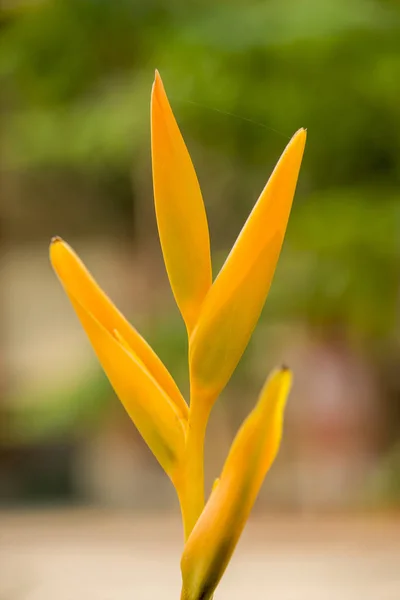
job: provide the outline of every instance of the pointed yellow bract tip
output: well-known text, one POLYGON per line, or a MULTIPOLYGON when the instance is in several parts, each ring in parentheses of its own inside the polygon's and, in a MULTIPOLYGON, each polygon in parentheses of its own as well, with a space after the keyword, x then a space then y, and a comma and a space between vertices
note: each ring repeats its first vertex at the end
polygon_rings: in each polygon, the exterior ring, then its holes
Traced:
POLYGON ((153 83, 152 88, 152 104, 155 99, 159 100, 158 101, 162 100, 161 95, 165 95, 165 91, 163 83, 160 75, 158 70, 156 69, 153 83))
POLYGON ((155 69, 155 71, 154 84, 161 84, 162 86, 162 82, 160 74, 158 70, 159 69, 155 69))

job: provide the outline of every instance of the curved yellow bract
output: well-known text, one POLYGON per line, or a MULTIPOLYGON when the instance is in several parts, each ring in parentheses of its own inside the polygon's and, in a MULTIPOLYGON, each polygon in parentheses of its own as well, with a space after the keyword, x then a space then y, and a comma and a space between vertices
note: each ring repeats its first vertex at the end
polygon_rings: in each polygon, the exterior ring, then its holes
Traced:
POLYGON ((305 145, 306 133, 303 129, 295 134, 282 155, 205 300, 195 329, 190 339, 190 369, 192 385, 213 402, 228 382, 247 345, 262 310, 272 282, 285 234, 305 145))

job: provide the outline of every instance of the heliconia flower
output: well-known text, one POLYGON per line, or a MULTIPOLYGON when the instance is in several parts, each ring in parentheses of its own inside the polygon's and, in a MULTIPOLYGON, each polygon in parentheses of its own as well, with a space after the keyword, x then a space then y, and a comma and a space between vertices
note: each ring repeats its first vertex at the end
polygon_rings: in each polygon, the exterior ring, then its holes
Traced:
POLYGON ((70 247, 58 237, 53 239, 50 248, 51 263, 65 290, 112 386, 144 439, 174 484, 179 498, 186 541, 181 563, 183 583, 181 600, 209 600, 230 559, 265 476, 277 453, 281 437, 284 406, 291 382, 291 374, 285 367, 273 373, 261 393, 257 406, 243 424, 233 443, 220 478, 216 479, 208 502, 204 508, 204 470, 203 449, 205 433, 210 411, 217 397, 229 380, 247 345, 259 317, 268 294, 284 239, 306 141, 306 130, 300 129, 291 139, 260 196, 214 283, 212 279, 208 225, 200 188, 193 165, 168 101, 160 76, 156 73, 151 99, 151 133, 154 194, 157 222, 163 255, 172 290, 186 326, 189 344, 190 409, 164 365, 147 343, 114 306, 70 247))
POLYGON ((59 238, 53 238, 50 248, 50 257, 52 265, 65 289, 68 296, 117 395, 148 445, 167 473, 173 479, 184 452, 188 412, 188 407, 171 376, 161 361, 141 336, 126 320, 100 288, 80 260, 69 246, 59 238))
POLYGON ((306 139, 306 131, 302 128, 293 137, 287 146, 251 213, 229 255, 205 299, 195 328, 190 338, 190 373, 194 396, 207 397, 209 402, 213 402, 228 382, 247 345, 261 312, 271 284, 283 242, 294 195, 306 139))
POLYGON ((160 76, 156 71, 151 100, 151 130, 153 179, 155 206, 160 239, 166 267, 173 293, 186 325, 189 335, 195 325, 204 299, 211 285, 212 280, 209 236, 207 218, 200 188, 192 162, 168 101, 160 76))
POLYGON ((281 439, 284 407, 291 383, 291 372, 285 367, 271 374, 261 393, 257 405, 244 422, 233 443, 220 478, 214 485, 212 493, 185 546, 181 562, 183 583, 181 600, 209 600, 225 570, 255 501, 265 476, 276 456, 281 439))

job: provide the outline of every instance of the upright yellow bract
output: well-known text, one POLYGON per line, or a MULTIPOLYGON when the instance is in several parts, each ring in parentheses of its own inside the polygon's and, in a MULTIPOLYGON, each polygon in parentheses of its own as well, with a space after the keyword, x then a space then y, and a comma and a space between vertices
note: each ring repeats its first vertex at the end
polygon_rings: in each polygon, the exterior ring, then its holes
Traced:
POLYGON ((212 277, 208 225, 199 183, 189 154, 167 98, 160 76, 156 71, 151 98, 151 130, 153 177, 156 216, 163 255, 172 290, 187 328, 189 345, 190 405, 186 403, 172 377, 157 355, 112 303, 71 248, 60 237, 53 238, 50 248, 50 260, 110 382, 132 420, 176 488, 181 508, 185 542, 182 558, 182 600, 210 600, 227 566, 267 472, 277 454, 281 437, 284 408, 291 382, 291 372, 286 368, 276 370, 267 381, 255 408, 242 426, 233 443, 221 475, 215 482, 209 500, 204 504, 204 472, 203 447, 207 423, 214 402, 229 380, 246 347, 260 315, 271 285, 284 238, 305 146, 306 132, 301 128, 289 142, 214 283, 212 277))
POLYGON ((241 232, 205 300, 195 329, 190 339, 190 365, 192 386, 215 399, 229 380, 246 347, 259 317, 271 284, 282 245, 292 203, 305 144, 306 132, 300 129, 290 141, 241 232))
POLYGON ((193 330, 205 297, 212 284, 210 249, 208 226, 205 209, 198 180, 189 154, 171 109, 159 74, 156 71, 151 100, 151 130, 154 197, 160 239, 166 267, 173 292, 189 333, 193 330))

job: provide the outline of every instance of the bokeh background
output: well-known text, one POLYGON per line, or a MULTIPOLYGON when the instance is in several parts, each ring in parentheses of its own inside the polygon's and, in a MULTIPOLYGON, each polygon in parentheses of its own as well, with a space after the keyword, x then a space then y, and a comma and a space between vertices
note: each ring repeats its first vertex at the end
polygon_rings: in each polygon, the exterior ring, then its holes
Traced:
MULTIPOLYGON (((74 538, 87 525, 86 539, 106 540, 109 531, 125 532, 127 538, 151 539, 163 565, 167 547, 179 559, 179 524, 167 529, 179 513, 173 490, 115 397, 48 262, 48 240, 57 233, 71 243, 110 296, 158 352, 186 394, 188 388, 185 331, 167 282, 156 230, 151 181, 149 102, 154 69, 158 67, 199 175, 209 219, 215 275, 290 136, 301 126, 308 127, 308 143, 284 248, 265 310, 243 360, 214 410, 207 435, 206 464, 208 487, 219 471, 237 427, 253 405, 265 377, 276 364, 287 363, 296 371, 281 452, 264 486, 255 510, 258 538, 279 540, 279 518, 290 549, 282 546, 280 568, 298 568, 291 539, 310 544, 318 530, 322 556, 324 544, 354 541, 358 550, 382 542, 381 564, 388 565, 396 553, 388 542, 399 534, 400 478, 400 345, 399 324, 400 236, 400 4, 395 0, 198 0, 193 2, 152 0, 2 0, 0 11, 0 204, 0 522, 5 534, 3 564, 11 588, 20 578, 7 561, 11 547, 28 561, 50 530, 74 552, 74 538), (79 519, 70 507, 86 507, 79 519), (383 517, 386 533, 375 522, 383 517)), ((259 571, 248 557, 252 579, 264 598, 268 547, 257 541, 259 571)), ((353 586, 357 565, 331 597, 362 597, 353 586)), ((391 583, 381 600, 400 597, 400 577, 384 572, 382 581, 391 583)), ((315 589, 317 599, 331 576, 337 581, 338 565, 327 551, 327 575, 315 589)), ((47 591, 27 582, 26 599, 45 600, 47 591)), ((249 566, 235 582, 226 597, 246 588, 249 566)), ((43 560, 67 560, 56 543, 43 560)), ((153 598, 145 584, 133 598, 153 598)), ((250 535, 241 556, 254 546, 250 535)), ((112 551, 118 554, 118 533, 112 551)), ((292 572, 299 593, 298 572, 292 572)))

